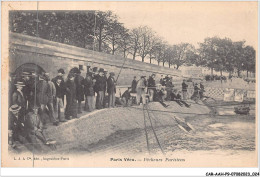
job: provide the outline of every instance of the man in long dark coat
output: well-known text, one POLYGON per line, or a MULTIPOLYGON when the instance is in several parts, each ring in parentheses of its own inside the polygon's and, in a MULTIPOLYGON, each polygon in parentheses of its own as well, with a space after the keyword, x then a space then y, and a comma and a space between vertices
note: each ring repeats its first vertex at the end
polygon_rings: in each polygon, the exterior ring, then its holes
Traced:
POLYGON ((85 99, 86 103, 85 106, 86 110, 88 110, 90 112, 94 110, 95 108, 95 103, 94 99, 95 95, 94 90, 94 86, 95 82, 93 82, 92 75, 92 73, 87 73, 87 75, 85 79, 84 80, 84 89, 86 100, 85 99))
POLYGON ((106 83, 106 81, 104 77, 104 70, 101 68, 100 67, 99 73, 100 74, 96 76, 96 82, 95 86, 97 94, 96 105, 97 109, 102 109, 103 107, 104 94, 104 90, 106 83))
POLYGON ((68 76, 68 80, 66 82, 66 99, 67 103, 65 113, 65 118, 69 120, 73 118, 77 118, 77 109, 76 92, 76 85, 74 81, 75 76, 73 75, 75 74, 71 73, 68 76))
POLYGON ((116 82, 114 78, 115 74, 112 72, 111 71, 110 75, 107 80, 107 90, 109 99, 108 103, 108 107, 114 107, 115 105, 115 100, 116 86, 116 82))
POLYGON ((131 89, 131 93, 136 93, 136 88, 137 84, 136 77, 135 75, 134 78, 132 82, 131 89))
POLYGON ((82 112, 81 106, 81 102, 84 101, 84 89, 83 82, 84 78, 79 74, 81 74, 80 70, 76 73, 75 77, 76 91, 76 97, 78 104, 78 113, 81 114, 82 112))
POLYGON ((188 85, 186 84, 186 80, 183 80, 182 86, 183 100, 187 100, 188 98, 188 91, 187 93, 188 85))

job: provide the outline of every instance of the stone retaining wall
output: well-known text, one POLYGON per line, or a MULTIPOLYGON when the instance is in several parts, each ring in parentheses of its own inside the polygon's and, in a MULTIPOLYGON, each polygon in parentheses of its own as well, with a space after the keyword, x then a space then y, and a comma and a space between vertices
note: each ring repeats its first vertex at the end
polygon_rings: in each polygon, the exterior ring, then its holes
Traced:
POLYGON ((181 71, 178 70, 160 66, 130 59, 125 59, 119 56, 106 54, 85 49, 60 43, 50 41, 21 34, 14 33, 10 33, 9 40, 10 48, 10 72, 14 72, 20 66, 26 63, 34 63, 43 68, 47 72, 49 72, 51 77, 53 77, 57 74, 57 70, 60 68, 64 69, 67 74, 72 67, 76 66, 83 65, 84 71, 81 73, 85 76, 87 66, 97 67, 106 69, 110 72, 115 72, 116 76, 120 71, 120 69, 123 65, 123 68, 119 78, 118 79, 118 85, 125 85, 130 84, 134 76, 149 75, 152 73, 157 73, 157 80, 159 80, 161 74, 168 75, 175 77, 181 77, 181 71))

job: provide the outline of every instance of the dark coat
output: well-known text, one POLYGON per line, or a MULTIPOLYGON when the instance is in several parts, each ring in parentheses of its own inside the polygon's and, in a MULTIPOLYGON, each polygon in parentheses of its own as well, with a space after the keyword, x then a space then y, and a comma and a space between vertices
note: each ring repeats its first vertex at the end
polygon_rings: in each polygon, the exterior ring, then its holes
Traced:
POLYGON ((127 90, 123 93, 122 97, 125 97, 127 101, 129 98, 130 100, 131 95, 129 91, 127 90))
POLYGON ((84 79, 84 92, 86 96, 94 96, 94 87, 93 89, 94 85, 93 80, 91 78, 87 77, 84 79))
POLYGON ((68 80, 66 83, 66 99, 67 103, 65 113, 66 117, 69 116, 71 116, 76 117, 77 115, 77 110, 76 93, 76 85, 74 81, 68 80))
POLYGON ((155 80, 150 76, 148 80, 148 87, 155 87, 153 88, 148 88, 150 89, 154 89, 155 91, 156 83, 155 85, 155 80))
POLYGON ((163 86, 165 86, 165 82, 166 84, 165 79, 161 78, 160 80, 160 84, 163 86))
POLYGON ((26 81, 23 79, 20 81, 23 82, 25 85, 22 90, 24 97, 25 100, 28 100, 30 95, 31 90, 30 83, 29 81, 26 81))
POLYGON ((15 90, 12 95, 12 104, 16 104, 22 107, 25 107, 26 102, 25 101, 24 95, 20 92, 17 90, 15 90))
POLYGON ((8 129, 8 130, 12 130, 13 132, 14 141, 15 139, 16 141, 19 135, 20 135, 24 137, 26 136, 26 126, 25 119, 18 114, 18 117, 17 117, 11 112, 9 112, 8 129))
POLYGON ((76 75, 75 80, 74 79, 76 86, 76 99, 79 101, 84 101, 84 89, 83 82, 84 78, 80 75, 76 75))
POLYGON ((107 80, 107 90, 108 94, 116 93, 116 87, 114 77, 109 76, 109 78, 107 80))
POLYGON ((171 93, 171 101, 181 100, 181 95, 179 94, 171 93))
POLYGON ((37 102, 39 105, 44 104, 45 106, 48 102, 48 83, 44 80, 42 80, 38 82, 36 90, 37 102))
POLYGON ((102 76, 98 75, 94 78, 96 79, 95 90, 96 92, 101 91, 105 91, 106 85, 106 81, 105 77, 100 77, 102 76))
POLYGON ((64 87, 63 89, 62 84, 58 85, 57 82, 54 82, 54 83, 56 90, 56 97, 59 98, 63 98, 64 94, 64 87))
POLYGON ((63 98, 66 93, 66 88, 64 80, 62 76, 57 76, 51 80, 53 81, 51 82, 55 83, 56 83, 56 82, 58 78, 61 79, 60 87, 59 96, 56 97, 63 98))
POLYGON ((137 81, 135 80, 132 81, 131 91, 132 93, 136 93, 136 91, 137 81))
POLYGON ((188 85, 187 84, 183 82, 182 85, 182 91, 187 91, 188 85))

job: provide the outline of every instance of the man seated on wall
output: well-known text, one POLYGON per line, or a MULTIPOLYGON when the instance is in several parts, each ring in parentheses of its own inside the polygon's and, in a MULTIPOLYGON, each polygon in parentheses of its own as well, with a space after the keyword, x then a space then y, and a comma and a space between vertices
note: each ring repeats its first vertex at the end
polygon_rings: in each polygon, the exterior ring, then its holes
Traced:
MULTIPOLYGON (((122 98, 121 100, 124 107, 128 106, 129 105, 129 101, 131 98, 131 93, 130 95, 131 91, 131 87, 127 87, 129 88, 123 93, 122 98)), ((131 105, 131 102, 130 103, 131 105)))
POLYGON ((43 133, 43 125, 40 119, 40 115, 38 114, 38 110, 39 108, 36 104, 28 113, 26 116, 26 128, 27 134, 26 139, 30 142, 31 146, 31 149, 33 146, 33 151, 35 152, 39 152, 48 151, 49 149, 50 148, 45 145, 49 145, 54 144, 57 142, 50 140, 46 140, 46 139, 43 133))
POLYGON ((190 106, 191 105, 182 100, 181 93, 181 91, 178 92, 177 89, 174 89, 171 94, 171 101, 174 101, 182 107, 184 105, 189 108, 190 106))
POLYGON ((16 148, 17 144, 24 144, 26 145, 30 143, 26 140, 26 133, 25 120, 23 116, 21 114, 21 106, 14 104, 9 108, 8 129, 8 143, 11 147, 16 148))

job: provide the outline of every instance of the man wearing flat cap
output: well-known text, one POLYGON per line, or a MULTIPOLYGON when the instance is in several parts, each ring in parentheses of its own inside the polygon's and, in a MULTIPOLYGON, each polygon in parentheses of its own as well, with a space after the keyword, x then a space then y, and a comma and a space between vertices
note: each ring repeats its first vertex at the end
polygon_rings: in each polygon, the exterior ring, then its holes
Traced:
POLYGON ((37 105, 33 105, 35 106, 27 113, 26 118, 26 125, 27 137, 26 137, 29 142, 33 144, 34 150, 39 151, 41 151, 43 146, 47 142, 43 134, 43 125, 40 119, 38 112, 39 107, 37 105))
POLYGON ((116 82, 114 78, 115 74, 114 72, 111 72, 110 75, 107 80, 107 91, 109 100, 108 103, 108 107, 115 107, 115 100, 116 86, 116 82))
POLYGON ((25 118, 20 115, 21 106, 17 105, 18 104, 13 104, 9 109, 8 129, 8 141, 9 145, 11 145, 15 146, 14 142, 17 141, 23 144, 29 143, 28 142, 25 137, 26 137, 26 131, 25 122, 25 118))

